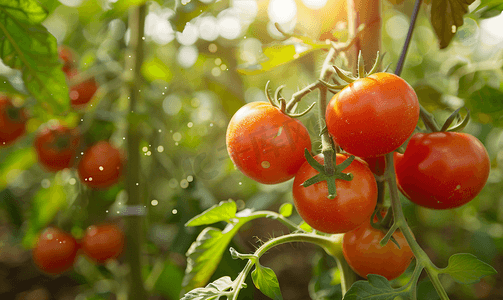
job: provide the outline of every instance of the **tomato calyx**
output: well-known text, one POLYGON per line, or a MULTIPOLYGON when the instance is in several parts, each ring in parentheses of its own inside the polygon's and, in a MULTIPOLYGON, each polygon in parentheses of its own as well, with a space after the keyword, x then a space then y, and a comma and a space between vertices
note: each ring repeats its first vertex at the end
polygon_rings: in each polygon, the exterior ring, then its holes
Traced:
POLYGON ((313 108, 316 103, 317 102, 313 102, 307 109, 302 112, 298 113, 293 113, 294 107, 292 110, 288 110, 287 107, 287 103, 285 98, 281 95, 281 93, 282 89, 283 91, 284 85, 279 86, 276 90, 275 93, 274 98, 272 98, 269 92, 269 86, 270 82, 269 80, 266 84, 265 89, 265 93, 266 97, 271 105, 274 107, 278 108, 281 112, 292 118, 297 118, 306 115, 313 108))
POLYGON ((400 246, 396 239, 392 236, 398 228, 394 223, 393 211, 390 206, 385 210, 381 207, 376 207, 371 217, 370 223, 371 227, 381 231, 386 235, 381 239, 380 244, 382 246, 386 245, 390 240, 400 249, 400 246))
POLYGON ((339 179, 347 181, 351 181, 353 178, 353 174, 349 173, 343 173, 342 171, 348 167, 352 163, 355 158, 353 155, 347 158, 345 161, 338 165, 334 162, 334 170, 333 174, 329 174, 325 171, 325 167, 314 159, 311 155, 307 149, 305 149, 305 157, 307 161, 313 168, 320 173, 308 179, 302 183, 302 187, 307 187, 320 182, 325 181, 327 182, 328 191, 329 193, 328 198, 333 199, 337 196, 336 187, 336 179, 339 179))
POLYGON ((440 131, 447 132, 460 132, 465 128, 468 123, 470 119, 470 112, 467 108, 467 114, 465 118, 461 118, 461 116, 459 112, 462 108, 459 108, 456 110, 448 117, 440 130, 440 131), (454 121, 455 120, 457 121, 455 125, 453 127, 449 128, 450 126, 454 121))

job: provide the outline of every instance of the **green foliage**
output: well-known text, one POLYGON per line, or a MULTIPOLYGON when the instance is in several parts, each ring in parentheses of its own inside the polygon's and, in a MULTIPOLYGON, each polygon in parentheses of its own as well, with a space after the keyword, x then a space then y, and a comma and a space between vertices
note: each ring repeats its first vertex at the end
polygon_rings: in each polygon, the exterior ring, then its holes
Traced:
POLYGON ((393 300, 397 297, 403 297, 404 299, 408 299, 411 297, 411 293, 409 290, 405 290, 401 288, 397 289, 392 288, 390 284, 385 277, 379 275, 369 274, 368 277, 368 281, 358 281, 354 283, 344 296, 343 300, 357 300, 361 299, 376 300, 393 300))
MULTIPOLYGON (((229 293, 225 292, 233 287, 233 282, 230 277, 224 276, 209 284, 204 288, 197 288, 189 292, 183 297, 179 300, 207 300, 220 299, 223 295, 225 298, 229 293)), ((242 287, 246 287, 246 284, 243 283, 242 287)))
POLYGON ((258 262, 255 264, 255 268, 251 274, 254 284, 260 291, 270 298, 276 300, 281 300, 283 299, 279 285, 277 277, 273 270, 269 268, 261 266, 258 262))
POLYGON ((474 255, 465 253, 451 255, 449 259, 448 266, 440 271, 440 273, 449 274, 456 282, 464 284, 472 284, 480 281, 481 278, 487 276, 492 275, 497 273, 495 269, 489 265, 477 259, 474 255))
POLYGON ((474 2, 476 0, 432 0, 431 9, 431 21, 436 34, 439 40, 440 50, 447 47, 457 31, 464 23, 463 17, 468 11, 468 5, 474 2))
POLYGON ((490 18, 499 15, 503 10, 503 2, 500 0, 481 0, 480 4, 474 12, 479 18, 490 18))
POLYGON ((213 206, 207 210, 200 214, 194 217, 187 222, 185 226, 196 226, 212 224, 220 221, 224 221, 229 220, 235 217, 237 209, 234 201, 229 200, 227 201, 222 201, 218 204, 213 206))
POLYGON ((279 210, 279 212, 282 216, 286 217, 290 217, 292 215, 293 209, 293 205, 290 203, 285 203, 283 204, 282 204, 279 210))

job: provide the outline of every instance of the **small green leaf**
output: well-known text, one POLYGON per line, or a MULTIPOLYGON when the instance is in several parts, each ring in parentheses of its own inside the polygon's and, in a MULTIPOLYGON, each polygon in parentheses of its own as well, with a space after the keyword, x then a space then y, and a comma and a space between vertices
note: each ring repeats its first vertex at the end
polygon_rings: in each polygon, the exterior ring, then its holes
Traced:
POLYGON ((468 11, 468 6, 476 0, 432 0, 431 11, 431 22, 435 32, 439 40, 440 49, 446 48, 459 28, 464 24, 463 17, 468 11))
POLYGON ((312 232, 313 230, 311 226, 305 222, 302 222, 299 226, 299 228, 307 232, 312 232))
POLYGON ((283 204, 282 204, 279 210, 279 212, 282 216, 286 217, 290 217, 292 214, 293 209, 293 205, 290 203, 285 203, 283 204))
POLYGON ((498 272, 491 266, 481 261, 471 254, 465 253, 451 255, 449 259, 448 266, 444 269, 442 269, 440 273, 449 274, 456 282, 464 284, 472 284, 480 281, 481 278, 487 276, 492 275, 498 272))
POLYGON ((214 205, 200 214, 194 217, 188 221, 185 225, 189 227, 194 226, 206 225, 216 223, 216 222, 229 220, 236 217, 236 213, 237 209, 235 202, 230 199, 226 201, 222 201, 218 204, 214 205))
MULTIPOLYGON (((202 288, 197 288, 186 293, 180 300, 217 300, 221 297, 227 297, 227 290, 230 290, 232 288, 233 282, 229 276, 224 276, 207 285, 206 287, 202 288)), ((246 285, 244 282, 241 287, 245 289, 246 285)))
POLYGON ((409 299, 411 295, 410 296, 410 291, 407 290, 393 289, 390 284, 388 280, 384 277, 379 275, 370 274, 366 277, 368 277, 368 281, 358 281, 354 283, 344 296, 343 300, 393 300, 397 297, 401 297, 404 299, 409 299))
POLYGON ((499 15, 503 10, 503 2, 500 0, 481 0, 480 4, 474 12, 479 18, 490 18, 499 15))
POLYGON ((269 268, 261 266, 259 263, 255 263, 255 268, 251 274, 254 285, 265 295, 272 299, 277 300, 283 300, 277 277, 273 270, 269 268))

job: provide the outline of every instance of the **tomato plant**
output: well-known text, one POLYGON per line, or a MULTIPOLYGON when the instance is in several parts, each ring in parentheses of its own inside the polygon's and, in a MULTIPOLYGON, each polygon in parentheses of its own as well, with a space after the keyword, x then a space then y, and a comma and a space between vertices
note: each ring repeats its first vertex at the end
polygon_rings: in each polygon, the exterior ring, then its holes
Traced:
POLYGON ((123 166, 122 157, 120 151, 108 142, 104 141, 100 141, 87 149, 81 159, 78 166, 78 173, 81 180, 84 184, 91 188, 100 189, 107 188, 118 182, 121 175, 123 166))
POLYGON ((47 227, 40 235, 32 252, 33 260, 38 267, 43 271, 50 274, 59 274, 68 270, 73 266, 79 247, 75 239, 71 235, 56 227, 47 227))
POLYGON ((27 112, 22 108, 18 108, 13 105, 10 98, 4 95, 0 95, 0 146, 9 145, 21 136, 25 134, 26 130, 27 112))
POLYGON ((490 166, 489 156, 482 143, 472 135, 464 133, 448 132, 435 132, 433 133, 417 133, 410 140, 404 154, 395 154, 395 162, 396 176, 399 189, 413 202, 422 206, 435 209, 443 209, 456 208, 469 202, 479 193, 484 186, 489 176, 490 166))
MULTIPOLYGON (((327 233, 343 233, 354 229, 370 218, 376 205, 377 197, 377 186, 373 175, 365 163, 356 159, 343 171, 354 175, 352 181, 336 180, 337 196, 333 199, 328 199, 328 191, 327 182, 320 182, 307 187, 302 185, 306 180, 316 175, 317 171, 310 165, 306 161, 300 168, 295 177, 293 185, 293 197, 295 206, 302 219, 314 229, 327 233)), ((342 154, 337 154, 336 159, 336 164, 340 164, 349 156, 342 154)), ((314 157, 319 163, 324 163, 324 158, 321 154, 314 157)))
MULTIPOLYGON (((78 109, 83 107, 91 101, 98 88, 98 86, 94 78, 89 78, 70 87, 69 95, 72 107, 78 109)), ((68 79, 72 80, 71 79, 78 75, 78 72, 75 70, 68 72, 68 79)))
POLYGON ((393 74, 385 73, 376 73, 364 78, 359 79, 351 83, 334 96, 327 105, 326 116, 327 127, 335 142, 349 153, 361 157, 372 157, 381 156, 398 148, 413 132, 417 124, 419 116, 419 102, 416 94, 410 85, 403 79, 393 74))
POLYGON ((385 234, 383 231, 372 227, 369 220, 356 229, 346 233, 344 236, 342 244, 343 255, 350 266, 356 273, 365 278, 370 274, 375 274, 383 276, 390 280, 399 276, 406 270, 414 256, 410 247, 400 231, 394 231, 393 237, 400 247, 390 240, 382 247, 379 242, 384 238, 385 234))
POLYGON ((62 70, 67 76, 71 74, 71 71, 75 70, 74 69, 75 59, 75 55, 71 49, 65 46, 59 46, 58 49, 58 55, 63 64, 62 70))
POLYGON ((123 232, 115 224, 104 224, 100 225, 93 225, 87 228, 84 236, 81 241, 81 247, 85 254, 94 261, 100 264, 104 264, 108 259, 116 259, 123 252, 125 240, 123 232))
POLYGON ((47 170, 54 172, 71 167, 77 155, 77 151, 80 143, 80 134, 78 133, 78 129, 74 128, 71 129, 57 122, 55 123, 43 125, 39 131, 35 139, 34 145, 40 164, 44 166, 47 170))
POLYGON ((231 159, 237 168, 247 176, 260 183, 271 184, 283 182, 292 178, 305 160, 304 155, 304 149, 311 150, 311 139, 305 126, 299 121, 290 117, 277 108, 266 102, 251 102, 240 108, 234 115, 230 121, 227 129, 226 138, 227 150, 231 159))

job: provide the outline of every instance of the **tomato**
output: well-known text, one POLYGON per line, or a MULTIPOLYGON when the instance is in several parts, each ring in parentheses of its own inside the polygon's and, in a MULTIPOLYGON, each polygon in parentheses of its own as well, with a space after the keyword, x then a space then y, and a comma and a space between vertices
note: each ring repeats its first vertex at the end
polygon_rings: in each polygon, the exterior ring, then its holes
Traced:
MULTIPOLYGON (((350 181, 336 179, 337 196, 333 199, 328 199, 328 188, 326 180, 307 187, 302 186, 303 182, 319 173, 306 162, 302 165, 295 177, 293 185, 293 194, 294 204, 299 214, 306 223, 316 230, 327 233, 343 233, 354 229, 370 218, 375 208, 377 200, 377 187, 375 179, 372 173, 364 162, 355 159, 343 172, 353 174, 353 179, 350 181)), ((336 164, 340 164, 349 156, 344 154, 337 154, 336 159, 336 164)), ((324 158, 321 153, 314 157, 319 163, 324 164, 324 158)))
MULTIPOLYGON (((94 78, 90 78, 85 80, 70 87, 69 97, 70 97, 72 107, 78 109, 83 107, 90 102, 96 92, 98 88, 97 84, 94 78)), ((77 71, 73 71, 68 74, 68 80, 74 78, 78 73, 77 71)))
POLYGON ((488 178, 490 169, 490 163, 488 154, 482 143, 472 135, 464 133, 448 132, 436 132, 434 133, 417 133, 411 138, 403 155, 395 153, 395 168, 398 187, 406 197, 416 204, 433 209, 445 209, 456 208, 469 202, 479 193, 484 186, 488 178))
POLYGON ((327 128, 336 143, 349 153, 361 157, 373 157, 380 156, 395 150, 405 142, 413 132, 418 122, 420 108, 416 93, 408 83, 396 75, 388 73, 376 73, 365 78, 359 79, 348 85, 333 97, 327 106, 326 115, 327 128))
POLYGON ((411 249, 402 233, 398 230, 394 232, 393 236, 400 246, 400 248, 390 240, 384 247, 381 247, 380 242, 385 235, 383 231, 373 228, 370 224, 370 217, 366 223, 354 230, 344 234, 342 246, 344 257, 352 269, 360 276, 366 278, 368 274, 375 274, 383 276, 390 280, 398 277, 406 270, 414 256, 411 249))
POLYGON ((63 63, 63 65, 62 69, 65 74, 70 75, 73 69, 74 69, 75 57, 72 50, 69 48, 65 46, 59 46, 58 49, 58 54, 60 59, 63 63))
POLYGON ((371 157, 363 158, 365 162, 367 162, 368 165, 373 174, 380 176, 383 176, 385 172, 385 164, 386 166, 385 158, 384 156, 381 156, 377 157, 371 157))
POLYGON ((288 116, 269 103, 261 102, 253 102, 245 105, 238 110, 229 122, 226 135, 227 151, 234 164, 242 173, 258 182, 266 184, 273 184, 287 181, 293 177, 305 161, 304 149, 311 150, 311 139, 305 126, 299 121, 288 116))
POLYGON ((123 164, 120 151, 109 143, 105 141, 100 141, 86 150, 78 166, 78 171, 79 177, 84 184, 91 188, 98 189, 102 189, 107 188, 118 182, 119 179, 122 172, 123 164))
POLYGON ((73 266, 77 253, 79 247, 75 239, 69 234, 58 228, 52 227, 47 227, 40 235, 32 252, 33 259, 36 265, 43 271, 50 274, 59 274, 68 270, 73 266))
POLYGON ((22 108, 18 108, 13 105, 10 98, 4 95, 0 95, 0 146, 9 145, 20 137, 25 134, 26 130, 26 122, 28 118, 26 111, 22 108))
POLYGON ((105 263, 108 259, 116 259, 122 252, 124 247, 125 239, 123 232, 114 224, 104 224, 102 225, 95 225, 88 227, 81 241, 82 249, 86 255, 90 257, 94 261, 101 264, 105 263))
POLYGON ((70 129, 58 123, 56 123, 51 125, 42 127, 35 139, 34 146, 37 153, 39 162, 49 171, 54 172, 72 167, 73 162, 76 157, 78 148, 80 143, 80 135, 77 128, 70 129))

